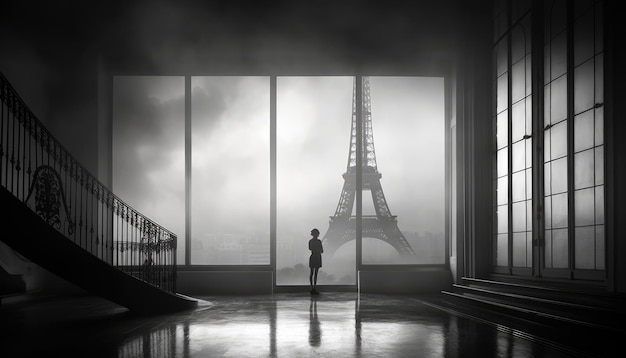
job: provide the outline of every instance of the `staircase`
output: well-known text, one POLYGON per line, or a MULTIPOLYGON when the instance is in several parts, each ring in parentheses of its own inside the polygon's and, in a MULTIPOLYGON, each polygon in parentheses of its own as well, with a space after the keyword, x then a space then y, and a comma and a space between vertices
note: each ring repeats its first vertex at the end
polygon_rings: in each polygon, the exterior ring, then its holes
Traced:
POLYGON ((591 289, 584 291, 563 285, 551 287, 541 286, 523 281, 509 282, 499 279, 488 280, 471 278, 462 278, 461 283, 453 285, 451 289, 442 291, 443 296, 440 303, 447 309, 491 323, 498 327, 508 327, 518 334, 554 346, 577 356, 610 356, 622 349, 622 341, 626 336, 626 330, 623 323, 626 316, 626 297, 591 289))
POLYGON ((18 95, 4 76, 0 73, 0 224, 1 229, 0 240, 21 255, 49 271, 86 290, 139 313, 160 313, 191 309, 197 306, 197 300, 176 293, 176 236, 129 206, 111 192, 70 155, 68 151, 47 131, 18 95))

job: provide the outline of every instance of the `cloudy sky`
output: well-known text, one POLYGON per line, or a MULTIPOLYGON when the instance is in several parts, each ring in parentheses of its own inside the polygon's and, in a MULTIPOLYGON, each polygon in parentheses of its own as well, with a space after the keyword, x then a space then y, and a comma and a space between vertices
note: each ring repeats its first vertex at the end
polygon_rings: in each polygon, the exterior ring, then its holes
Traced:
MULTIPOLYGON (((260 236, 269 233, 269 77, 192 77, 192 240, 212 235, 229 234, 260 236)), ((277 82, 277 204, 278 246, 299 246, 309 238, 310 229, 317 226, 323 234, 328 227, 329 216, 334 214, 342 187, 348 159, 353 85, 353 77, 278 77, 277 82)), ((400 230, 438 233, 444 231, 444 122, 443 79, 416 77, 371 77, 372 116, 376 156, 383 189, 392 214, 397 215, 400 230)), ((132 206, 184 237, 184 79, 180 77, 116 77, 114 85, 113 187, 115 192, 132 206)), ((364 197, 364 214, 372 213, 374 208, 368 192, 364 197)))

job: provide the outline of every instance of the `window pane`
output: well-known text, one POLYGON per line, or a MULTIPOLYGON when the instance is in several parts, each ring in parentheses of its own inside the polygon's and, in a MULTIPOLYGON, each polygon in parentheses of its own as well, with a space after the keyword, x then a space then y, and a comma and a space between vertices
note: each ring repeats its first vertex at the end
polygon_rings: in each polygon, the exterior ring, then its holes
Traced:
POLYGON ((522 60, 513 65, 511 73, 512 79, 511 78, 512 88, 512 102, 515 103, 525 97, 526 87, 526 82, 525 84, 526 76, 525 72, 526 68, 525 62, 526 61, 522 60))
POLYGON ((501 234, 497 235, 496 250, 496 266, 508 266, 508 234, 501 234))
POLYGON ((587 150, 582 152, 575 154, 574 159, 574 185, 576 189, 584 188, 589 187, 594 185, 594 150, 587 150))
POLYGON ((580 269, 595 269, 595 226, 590 226, 588 227, 578 227, 575 231, 575 242, 574 246, 575 252, 575 268, 580 269))
POLYGON ((499 205, 506 204, 508 201, 508 176, 504 176, 504 177, 498 179, 497 182, 497 204, 499 205))
MULTIPOLYGON (((592 57, 594 53, 594 22, 593 11, 589 11, 581 17, 577 18, 574 24, 574 64, 577 65, 592 57)), ((581 2, 578 1, 574 3, 581 2)))
POLYGON ((497 215, 497 233, 507 233, 508 231, 508 207, 507 205, 497 206, 496 217, 497 215))
POLYGON ((552 230, 552 259, 554 268, 565 268, 569 267, 568 258, 569 258, 568 229, 561 229, 559 230, 552 230))
POLYGON ((184 77, 176 77, 120 76, 114 78, 113 89, 112 158, 112 186, 113 192, 131 206, 149 218, 177 235, 177 264, 183 264, 185 255, 185 171, 184 148, 185 133, 184 90, 184 77))
POLYGON ((505 72, 505 74, 501 76, 497 79, 497 113, 501 113, 504 110, 508 108, 508 77, 505 72))
POLYGON ((604 186, 599 186, 595 188, 595 223, 598 224, 603 224, 605 223, 604 216, 604 195, 605 197, 604 190, 604 186))
POLYGON ((601 146, 594 149, 595 155, 595 185, 600 185, 604 184, 604 146, 601 146))
POLYGON ((563 157, 567 155, 567 122, 564 121, 555 125, 550 130, 551 152, 551 158, 555 159, 563 157))
MULTIPOLYGON (((350 140, 353 86, 353 77, 277 77, 277 121, 276 125, 277 155, 277 260, 276 284, 281 285, 308 285, 308 262, 310 254, 307 243, 311 238, 310 231, 314 228, 319 228, 321 240, 329 227, 329 216, 333 216, 343 187, 350 140)), ((322 256, 322 267, 319 272, 318 284, 352 284, 356 283, 355 268, 356 263, 354 233, 348 235, 348 240, 331 254, 330 247, 325 247, 325 252, 322 256)))
POLYGON ((500 177, 507 174, 508 172, 508 148, 505 147, 497 152, 497 172, 495 176, 500 177))
POLYGON ((568 190, 567 183, 567 158, 562 158, 552 162, 551 169, 551 179, 552 177, 551 189, 553 194, 565 192, 568 190))
POLYGON ((583 113, 576 116, 574 122, 574 150, 577 152, 590 148, 594 146, 594 122, 593 111, 588 111, 583 113))
POLYGON ((552 228, 563 228, 568 226, 568 202, 567 193, 552 196, 552 228))
POLYGON ((512 175, 512 198, 513 202, 517 202, 526 199, 526 171, 520 171, 512 175))
POLYGON ((508 111, 505 111, 497 115, 496 135, 497 143, 497 149, 500 149, 508 145, 508 111))
POLYGON ((594 61, 588 61, 574 69, 574 112, 577 114, 593 107, 595 102, 594 93, 594 69, 593 67, 594 61))
POLYGON ((512 204, 513 216, 512 220, 513 228, 512 227, 513 232, 520 232, 526 230, 526 212, 527 214, 526 205, 526 201, 515 203, 512 204))
POLYGON ((550 115, 551 123, 554 124, 559 122, 567 118, 567 77, 563 76, 554 81, 551 86, 550 99, 550 115))
POLYGON ((191 264, 224 265, 238 265, 269 264, 269 77, 192 77, 192 129, 191 246, 191 264))
MULTIPOLYGON (((364 228, 362 264, 441 264, 445 262, 445 215, 445 179, 444 84, 442 78, 415 77, 370 77, 371 115, 378 170, 382 175, 380 183, 384 192, 384 200, 388 205, 392 214, 397 216, 397 226, 415 252, 415 255, 403 255, 379 237, 369 237, 364 228)), ((373 199, 370 191, 365 191, 363 197, 363 214, 368 216, 367 205, 372 206, 382 198, 373 199)), ((372 219, 364 218, 364 226, 372 219)), ((348 136, 346 131, 344 143, 347 143, 348 136)), ((338 156, 345 156, 343 149, 338 156)), ((392 238, 392 232, 385 235, 392 238)), ((372 216, 376 214, 372 209, 372 216)))
POLYGON ((594 225, 594 211, 595 207, 594 188, 588 188, 590 189, 579 190, 575 192, 575 222, 576 226, 594 225))
POLYGON ((527 247, 526 232, 521 232, 519 233, 513 233, 513 266, 518 267, 527 267, 527 247))
POLYGON ((514 172, 525 169, 526 159, 525 157, 526 153, 525 139, 520 141, 512 145, 512 171, 514 172))
POLYGON ((551 50, 551 79, 553 80, 557 78, 566 73, 567 65, 567 51, 566 40, 567 38, 565 30, 555 38, 552 43, 551 50))
POLYGON ((512 138, 514 142, 522 139, 525 134, 526 130, 526 114, 525 112, 526 108, 525 101, 521 101, 513 105, 512 118, 512 138))
POLYGON ((601 270, 605 270, 605 244, 604 225, 599 225, 594 228, 596 228, 595 239, 596 237, 595 243, 596 247, 595 254, 596 265, 596 269, 601 270))

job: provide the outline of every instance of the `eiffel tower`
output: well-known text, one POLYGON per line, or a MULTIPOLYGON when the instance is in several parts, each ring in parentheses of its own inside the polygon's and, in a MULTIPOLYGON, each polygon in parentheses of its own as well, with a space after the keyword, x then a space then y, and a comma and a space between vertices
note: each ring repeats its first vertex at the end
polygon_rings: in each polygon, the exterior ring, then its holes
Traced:
MULTIPOLYGON (((362 128, 363 137, 362 146, 362 189, 370 191, 374 205, 376 215, 362 216, 362 236, 381 240, 387 242, 402 255, 415 255, 414 251, 398 227, 396 216, 391 215, 380 182, 382 175, 378 172, 374 147, 372 124, 369 77, 363 77, 362 84, 362 111, 363 115, 362 128)), ((341 245, 356 238, 356 219, 352 214, 356 191, 357 124, 356 119, 356 80, 353 91, 351 133, 347 170, 343 175, 344 183, 338 204, 334 215, 330 217, 329 227, 322 240, 325 252, 332 255, 341 245)))

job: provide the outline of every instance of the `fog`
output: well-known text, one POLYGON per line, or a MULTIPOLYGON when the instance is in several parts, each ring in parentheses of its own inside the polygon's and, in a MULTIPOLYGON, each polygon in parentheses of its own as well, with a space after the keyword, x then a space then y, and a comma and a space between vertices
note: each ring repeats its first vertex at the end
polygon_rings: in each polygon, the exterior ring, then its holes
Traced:
MULTIPOLYGON (((191 164, 191 264, 269 264, 270 151, 269 77, 198 77, 192 77, 191 164)), ((316 226, 324 234, 338 203, 348 162, 353 88, 353 77, 278 77, 277 82, 277 268, 301 269, 307 264, 309 231, 316 226)), ((443 79, 422 77, 371 77, 371 100, 375 148, 382 187, 392 214, 397 216, 399 227, 419 255, 408 263, 414 264, 443 262, 444 202, 444 128, 443 79)), ((184 77, 115 77, 113 123, 113 190, 132 206, 176 233, 182 245, 185 236, 184 77)), ((332 257, 325 257, 325 272, 333 277, 320 276, 322 282, 337 283, 339 277, 351 275, 354 267, 354 242, 345 245, 332 257)), ((372 239, 364 241, 364 263, 401 263, 390 245, 372 239)), ((363 192, 363 214, 374 214, 373 204, 368 192, 363 192)), ((285 284, 292 282, 285 277, 285 284)))

